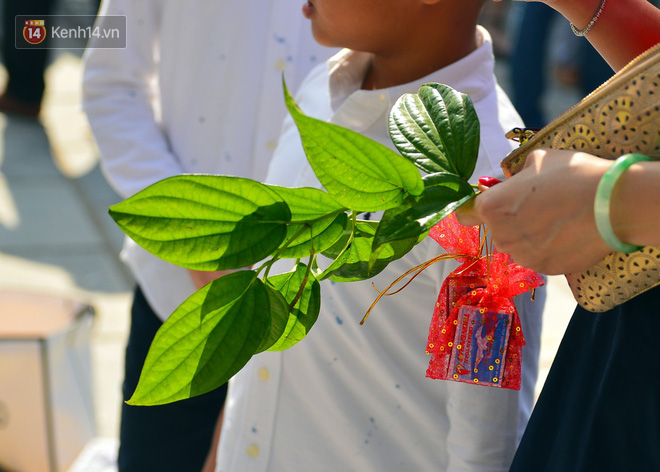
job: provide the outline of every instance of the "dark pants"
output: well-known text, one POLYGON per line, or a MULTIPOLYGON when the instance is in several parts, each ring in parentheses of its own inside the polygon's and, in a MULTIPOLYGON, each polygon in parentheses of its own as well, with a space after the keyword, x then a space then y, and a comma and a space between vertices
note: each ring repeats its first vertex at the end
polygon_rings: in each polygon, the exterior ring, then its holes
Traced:
POLYGON ((542 128, 547 122, 542 109, 542 98, 547 86, 547 71, 545 66, 546 62, 548 45, 547 44, 553 22, 558 14, 545 4, 530 3, 519 6, 523 9, 521 21, 510 60, 511 94, 512 102, 528 128, 542 128))
MULTIPOLYGON (((39 16, 52 14, 52 0, 4 0, 3 19, 3 31, 2 52, 4 64, 8 73, 8 80, 6 92, 11 97, 30 104, 39 105, 45 89, 44 74, 49 53, 49 49, 16 49, 15 44, 15 15, 34 15, 36 19, 44 19, 39 16)), ((42 45, 47 46, 48 34, 42 45)))
MULTIPOLYGON (((177 472, 188 471, 192 472, 201 470, 210 447, 215 425, 225 400, 227 389, 225 385, 216 390, 200 396, 165 405, 144 407, 130 406, 124 403, 122 407, 119 458, 119 472, 170 471, 177 472)), ((150 345, 157 331, 162 324, 149 305, 138 286, 136 290, 132 310, 132 322, 126 351, 125 376, 123 387, 124 400, 129 399, 136 388, 142 367, 150 345)))
MULTIPOLYGON (((37 19, 46 19, 45 16, 53 14, 56 0, 4 0, 3 5, 2 25, 3 29, 2 52, 3 61, 8 74, 8 81, 5 94, 13 98, 29 104, 40 105, 45 88, 44 74, 50 53, 50 49, 16 49, 15 44, 15 16, 20 15, 30 15, 37 19)), ((97 10, 101 0, 90 0, 91 7, 97 10)), ((44 48, 48 47, 49 35, 47 34, 42 44, 44 48)))

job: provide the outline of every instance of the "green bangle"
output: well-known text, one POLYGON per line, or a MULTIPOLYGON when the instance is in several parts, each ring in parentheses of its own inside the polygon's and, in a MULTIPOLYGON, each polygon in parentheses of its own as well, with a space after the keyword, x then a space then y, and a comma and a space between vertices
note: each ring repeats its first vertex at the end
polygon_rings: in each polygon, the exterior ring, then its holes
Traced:
POLYGON ((602 239, 615 251, 625 253, 637 252, 644 246, 638 246, 625 243, 619 240, 612 229, 610 217, 610 212, 611 194, 613 189, 621 175, 632 165, 641 161, 651 161, 652 159, 642 154, 626 154, 616 159, 609 169, 603 174, 596 191, 594 205, 594 213, 597 228, 602 239))

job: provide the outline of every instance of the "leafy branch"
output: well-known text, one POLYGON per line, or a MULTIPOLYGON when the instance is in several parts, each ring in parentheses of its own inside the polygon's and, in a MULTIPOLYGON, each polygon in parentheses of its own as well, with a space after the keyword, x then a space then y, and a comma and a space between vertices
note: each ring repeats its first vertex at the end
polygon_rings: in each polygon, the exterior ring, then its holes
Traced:
POLYGON ((439 83, 423 84, 417 94, 406 94, 397 101, 390 114, 390 135, 398 153, 351 130, 304 115, 285 88, 285 102, 299 130, 308 160, 324 189, 276 187, 240 177, 213 175, 179 175, 156 183, 109 209, 119 227, 146 250, 169 262, 194 270, 237 270, 206 285, 181 304, 159 330, 150 348, 136 392, 128 402, 133 405, 158 405, 213 391, 239 371, 254 354, 267 350, 284 350, 301 341, 313 326, 320 312, 322 279, 353 283, 379 274, 389 263, 402 257, 426 236, 428 229, 475 195, 468 181, 475 167, 479 144, 479 122, 469 97, 439 83), (269 276, 272 265, 280 259, 294 259, 290 272, 269 276), (384 211, 381 222, 359 220, 358 213, 384 211), (319 267, 319 253, 332 261, 326 268, 319 267), (261 263, 257 269, 244 269, 261 263))

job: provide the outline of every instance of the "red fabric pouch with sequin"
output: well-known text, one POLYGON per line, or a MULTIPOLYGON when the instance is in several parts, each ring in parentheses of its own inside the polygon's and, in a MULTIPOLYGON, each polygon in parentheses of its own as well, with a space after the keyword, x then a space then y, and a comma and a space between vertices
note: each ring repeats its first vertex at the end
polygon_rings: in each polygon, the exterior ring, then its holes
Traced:
POLYGON ((443 220, 431 230, 430 235, 447 251, 454 254, 461 265, 446 278, 439 293, 429 332, 427 351, 431 358, 426 375, 431 378, 457 381, 520 390, 522 350, 525 343, 518 314, 513 301, 514 296, 542 285, 544 281, 539 274, 514 263, 507 254, 496 252, 483 255, 479 227, 463 227, 451 215, 443 220))

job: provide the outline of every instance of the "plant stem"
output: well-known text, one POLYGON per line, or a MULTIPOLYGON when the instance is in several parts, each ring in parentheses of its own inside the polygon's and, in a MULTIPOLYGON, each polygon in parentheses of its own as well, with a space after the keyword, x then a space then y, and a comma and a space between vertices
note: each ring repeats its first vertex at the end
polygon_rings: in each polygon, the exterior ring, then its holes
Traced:
POLYGON ((289 305, 289 312, 292 312, 295 306, 299 300, 303 293, 305 287, 308 281, 309 276, 315 255, 312 250, 312 254, 311 252, 309 262, 307 266, 306 272, 302 282, 299 290, 296 295, 292 301, 289 305))

